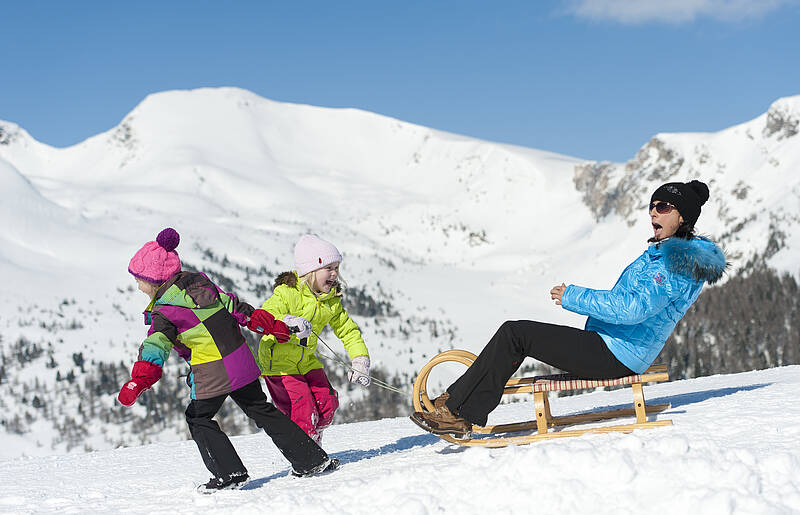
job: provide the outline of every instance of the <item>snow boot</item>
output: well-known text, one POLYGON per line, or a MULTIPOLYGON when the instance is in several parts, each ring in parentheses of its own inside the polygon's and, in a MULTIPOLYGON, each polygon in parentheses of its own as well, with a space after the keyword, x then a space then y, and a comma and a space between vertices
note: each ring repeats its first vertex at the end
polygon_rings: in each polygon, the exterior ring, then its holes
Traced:
POLYGON ((450 396, 448 392, 445 392, 433 400, 433 404, 435 409, 437 410, 445 406, 446 401, 448 400, 450 396))
POLYGON ((245 485, 249 479, 249 475, 246 473, 235 473, 225 477, 213 477, 206 483, 197 488, 198 492, 206 494, 211 494, 221 490, 232 490, 239 489, 245 485))
POLYGON ((445 393, 433 401, 436 408, 433 412, 415 412, 409 417, 412 421, 421 428, 434 434, 450 434, 457 439, 467 439, 471 438, 472 428, 472 424, 463 418, 453 414, 444 403, 450 396, 445 393))
POLYGON ((308 477, 330 473, 338 469, 340 462, 337 458, 329 458, 321 464, 306 471, 298 471, 292 468, 291 475, 295 477, 308 477))

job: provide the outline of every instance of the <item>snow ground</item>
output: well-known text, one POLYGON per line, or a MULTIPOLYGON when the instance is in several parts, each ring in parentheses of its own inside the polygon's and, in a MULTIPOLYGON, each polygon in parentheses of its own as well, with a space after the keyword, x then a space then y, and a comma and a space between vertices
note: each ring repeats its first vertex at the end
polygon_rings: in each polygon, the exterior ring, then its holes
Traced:
MULTIPOLYGON (((594 434, 497 449, 456 447, 421 431, 405 418, 333 426, 326 434, 324 448, 343 462, 340 470, 322 477, 303 479, 288 478, 288 465, 263 433, 232 438, 253 479, 243 490, 221 492, 211 496, 195 493, 194 487, 209 477, 193 442, 166 443, 85 454, 15 459, 0 462, 0 513, 308 513, 381 514, 474 513, 624 513, 643 512, 725 514, 800 514, 800 365, 724 376, 716 376, 645 386, 645 394, 650 402, 670 402, 672 407, 658 417, 673 419, 674 426, 637 431, 631 434, 594 434)), ((553 415, 624 405, 631 401, 630 389, 553 399, 553 415)), ((531 402, 500 405, 489 422, 530 419, 531 402)))

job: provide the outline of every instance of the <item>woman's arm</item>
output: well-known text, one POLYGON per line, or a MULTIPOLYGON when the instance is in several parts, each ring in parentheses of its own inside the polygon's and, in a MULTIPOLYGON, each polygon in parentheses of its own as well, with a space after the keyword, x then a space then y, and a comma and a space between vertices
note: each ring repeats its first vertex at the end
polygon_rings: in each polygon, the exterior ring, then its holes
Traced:
POLYGON ((623 325, 632 325, 640 323, 667 306, 671 299, 671 290, 669 281, 661 274, 654 277, 637 281, 633 288, 625 290, 621 289, 613 290, 597 290, 569 284, 559 299, 563 308, 576 313, 589 316, 608 323, 623 325))

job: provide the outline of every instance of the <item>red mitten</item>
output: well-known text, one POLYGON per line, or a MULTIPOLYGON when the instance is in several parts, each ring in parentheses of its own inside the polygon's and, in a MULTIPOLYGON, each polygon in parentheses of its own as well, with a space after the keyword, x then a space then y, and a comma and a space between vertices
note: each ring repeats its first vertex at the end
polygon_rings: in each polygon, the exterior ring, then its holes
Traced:
POLYGON ((287 342, 290 338, 290 330, 288 326, 283 322, 279 320, 276 320, 273 325, 272 329, 272 333, 276 338, 278 342, 287 342))
POLYGON ((260 334, 274 334, 279 342, 285 342, 289 340, 289 329, 283 322, 275 320, 274 316, 269 312, 262 309, 256 309, 251 316, 248 322, 247 327, 251 330, 260 334))
POLYGON ((275 320, 272 314, 262 309, 256 309, 252 314, 247 324, 247 327, 254 332, 265 335, 270 333, 275 320))
POLYGON ((125 406, 130 406, 134 404, 139 395, 149 388, 159 380, 162 374, 162 369, 159 365, 146 361, 137 361, 133 367, 130 380, 123 385, 118 396, 119 402, 125 406))

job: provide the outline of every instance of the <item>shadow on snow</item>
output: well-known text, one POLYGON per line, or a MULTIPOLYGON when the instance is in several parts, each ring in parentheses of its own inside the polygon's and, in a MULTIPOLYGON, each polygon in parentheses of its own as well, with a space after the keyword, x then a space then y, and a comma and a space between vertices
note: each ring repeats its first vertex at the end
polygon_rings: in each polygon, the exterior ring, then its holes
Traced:
POLYGON ((657 403, 671 403, 671 409, 701 402, 709 399, 723 397, 741 392, 754 390, 769 386, 773 383, 762 383, 758 384, 747 385, 736 387, 727 387, 675 395, 650 399, 648 402, 657 403))
MULTIPOLYGON (((771 385, 772 382, 734 387, 727 387, 667 396, 648 398, 647 403, 651 405, 669 403, 671 407, 662 413, 666 415, 672 414, 685 413, 685 409, 677 412, 676 408, 702 402, 711 399, 723 397, 742 392, 759 389, 771 385)), ((632 402, 623 404, 600 406, 587 410, 576 412, 560 413, 555 416, 575 415, 584 414, 628 408, 632 407, 632 402)), ((468 448, 464 446, 451 445, 436 452, 443 454, 462 452, 468 448)), ((498 434, 478 435, 473 439, 496 438, 498 434)), ((575 426, 560 426, 554 430, 556 432, 575 426)), ((535 430, 529 431, 519 431, 514 434, 533 434, 535 430)))
MULTIPOLYGON (((423 434, 414 436, 403 437, 394 442, 375 449, 364 450, 356 449, 335 453, 335 457, 339 458, 342 464, 352 463, 391 453, 403 451, 418 447, 427 446, 442 441, 438 437, 432 434, 423 434)), ((675 413, 674 409, 680 407, 698 403, 711 399, 723 397, 741 392, 756 390, 770 385, 773 383, 762 383, 735 387, 728 387, 647 399, 651 404, 668 403, 672 406, 665 413, 675 413)), ((260 488, 270 481, 281 477, 285 477, 289 474, 284 472, 251 481, 243 489, 248 490, 260 488)), ((579 413, 588 413, 628 407, 631 403, 599 407, 589 411, 584 411, 579 413)), ((467 447, 460 447, 452 448, 448 447, 439 453, 463 452, 467 447)))
MULTIPOLYGON (((442 440, 431 433, 400 438, 396 442, 390 443, 375 449, 363 450, 358 449, 348 450, 331 454, 331 456, 338 458, 342 465, 376 457, 383 455, 407 450, 417 447, 431 445, 442 440)), ((260 488, 272 480, 275 479, 288 476, 289 472, 282 472, 263 478, 251 480, 242 490, 250 490, 260 488)))

